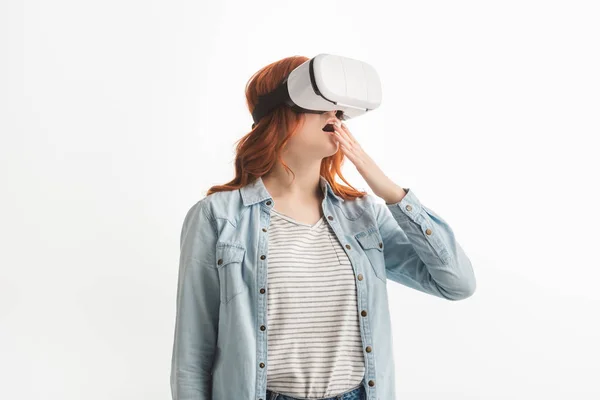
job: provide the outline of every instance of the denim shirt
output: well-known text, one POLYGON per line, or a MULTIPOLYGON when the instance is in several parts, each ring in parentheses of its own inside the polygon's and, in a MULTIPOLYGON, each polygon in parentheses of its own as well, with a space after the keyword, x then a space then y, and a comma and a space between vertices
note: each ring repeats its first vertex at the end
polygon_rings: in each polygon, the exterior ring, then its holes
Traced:
MULTIPOLYGON (((269 261, 268 244, 270 209, 274 207, 274 202, 260 177, 238 190, 216 192, 196 202, 187 213, 182 226, 175 325, 170 382, 173 400, 267 400, 267 266, 269 261)), ((365 374, 362 383, 366 390, 368 400, 396 400, 392 334, 386 283, 389 279, 410 288, 448 300, 463 300, 474 293, 476 284, 471 262, 457 241, 450 226, 438 215, 423 205, 412 190, 405 188, 406 194, 401 201, 391 204, 375 202, 372 194, 347 201, 335 194, 327 180, 321 175, 319 184, 325 195, 321 204, 323 214, 349 258, 356 278, 357 308, 365 365, 365 374)))

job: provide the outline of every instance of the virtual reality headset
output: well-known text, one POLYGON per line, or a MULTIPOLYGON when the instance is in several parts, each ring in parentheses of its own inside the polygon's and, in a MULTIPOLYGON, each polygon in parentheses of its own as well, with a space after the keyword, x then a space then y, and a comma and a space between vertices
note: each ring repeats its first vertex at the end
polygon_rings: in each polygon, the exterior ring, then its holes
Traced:
MULTIPOLYGON (((328 54, 319 54, 295 68, 274 91, 258 96, 258 102, 252 113, 253 121, 253 129, 259 120, 281 104, 291 107, 292 111, 300 113, 316 113, 320 114, 337 109, 337 117, 341 120, 346 120, 357 117, 377 108, 381 104, 382 96, 381 82, 378 74, 372 66, 362 61, 340 56, 328 54)), ((325 130, 333 131, 332 126, 325 130)))

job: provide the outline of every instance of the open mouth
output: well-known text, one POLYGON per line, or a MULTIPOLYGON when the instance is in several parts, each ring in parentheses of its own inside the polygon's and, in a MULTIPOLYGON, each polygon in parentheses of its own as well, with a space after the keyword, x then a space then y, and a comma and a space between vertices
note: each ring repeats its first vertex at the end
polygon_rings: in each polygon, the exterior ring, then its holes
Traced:
POLYGON ((328 124, 323 128, 322 129, 323 131, 330 132, 334 132, 334 129, 333 124, 328 124))

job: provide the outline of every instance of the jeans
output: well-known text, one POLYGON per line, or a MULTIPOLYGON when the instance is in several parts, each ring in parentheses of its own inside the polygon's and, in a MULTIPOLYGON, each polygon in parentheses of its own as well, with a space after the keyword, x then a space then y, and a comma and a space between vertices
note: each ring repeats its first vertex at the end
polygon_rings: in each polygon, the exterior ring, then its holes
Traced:
MULTIPOLYGON (((332 397, 320 398, 311 398, 311 400, 366 400, 366 395, 364 387, 361 383, 358 387, 351 389, 348 391, 337 395, 332 397)), ((266 395, 267 393, 266 400, 304 400, 306 399, 287 396, 277 392, 272 391, 267 388, 266 395)))

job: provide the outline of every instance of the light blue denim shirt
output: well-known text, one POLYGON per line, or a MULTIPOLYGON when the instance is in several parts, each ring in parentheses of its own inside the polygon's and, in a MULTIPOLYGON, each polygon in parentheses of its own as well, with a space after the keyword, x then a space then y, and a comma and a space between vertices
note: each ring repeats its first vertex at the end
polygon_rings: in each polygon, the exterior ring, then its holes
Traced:
MULTIPOLYGON (((188 211, 182 226, 175 328, 170 382, 173 400, 267 400, 267 268, 269 260, 268 245, 270 210, 275 203, 259 177, 253 182, 237 190, 214 193, 198 201, 188 211)), ((438 215, 423 205, 412 190, 405 188, 406 195, 399 203, 389 204, 374 201, 374 196, 369 194, 361 198, 346 200, 335 194, 327 180, 321 175, 320 182, 325 195, 321 205, 324 216, 349 258, 356 278, 357 308, 366 371, 362 383, 366 390, 368 400, 396 400, 392 334, 386 282, 390 280, 420 291, 449 300, 464 300, 475 292, 476 283, 471 262, 457 241, 450 226, 438 215)))

